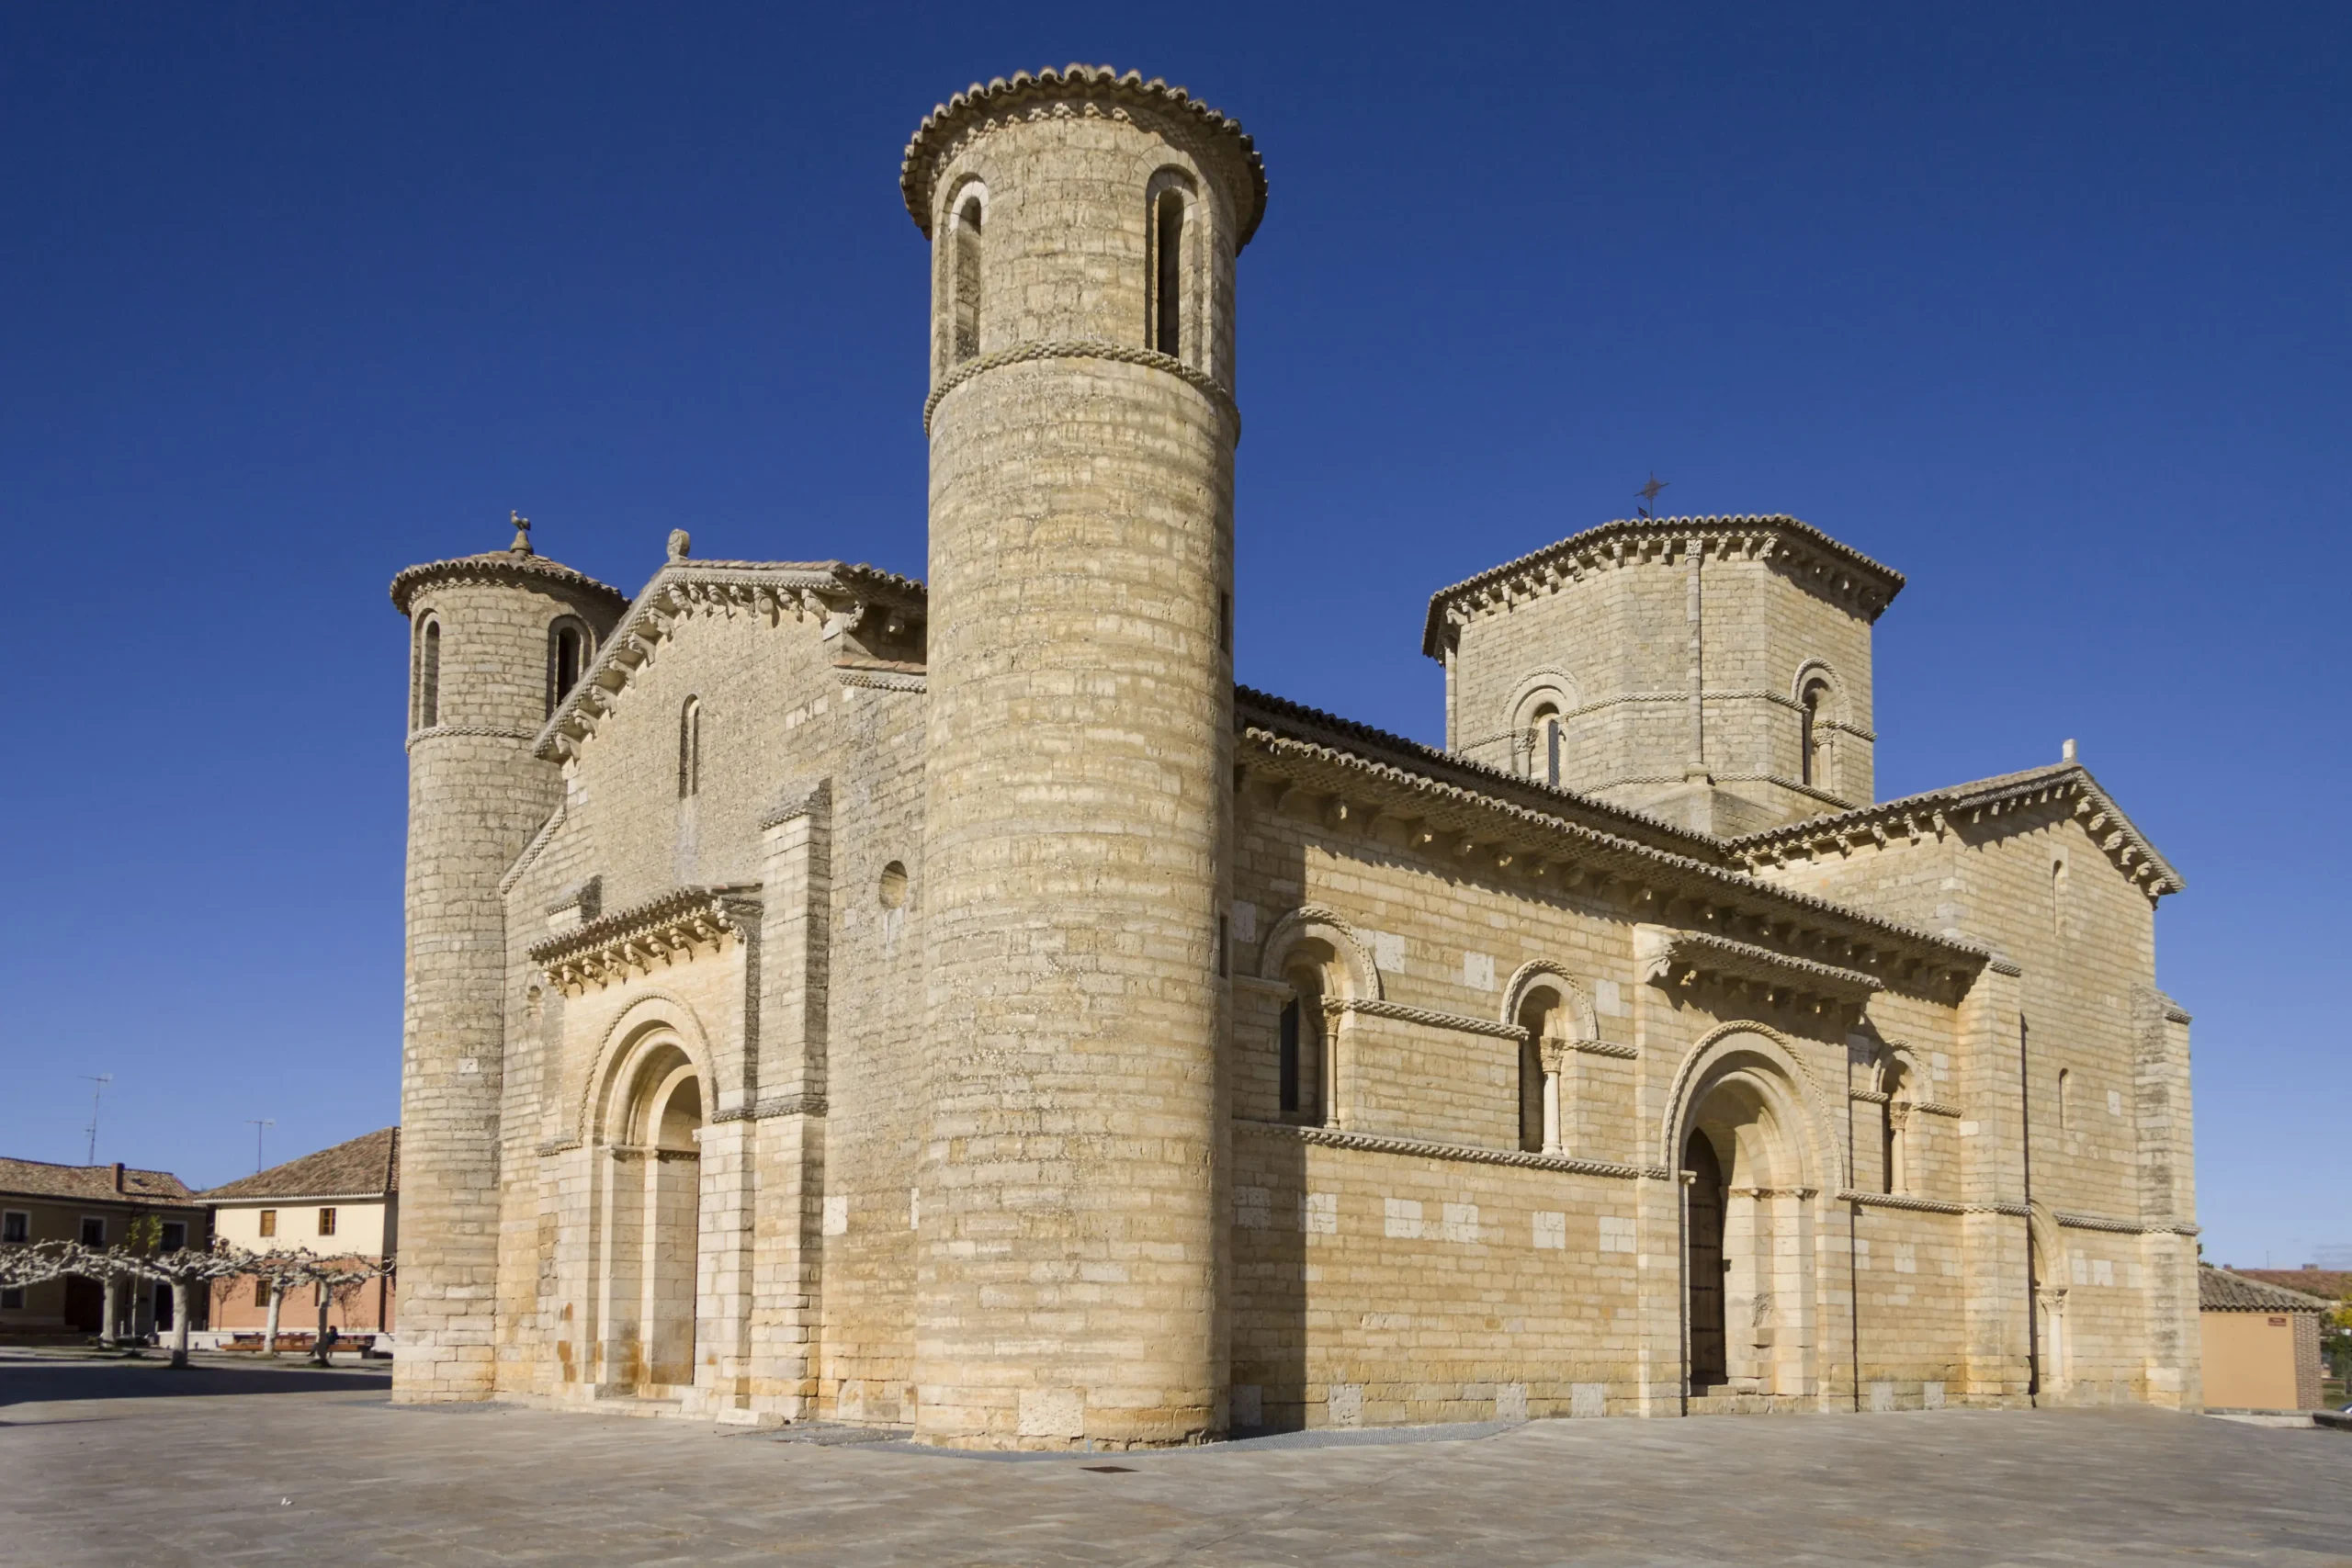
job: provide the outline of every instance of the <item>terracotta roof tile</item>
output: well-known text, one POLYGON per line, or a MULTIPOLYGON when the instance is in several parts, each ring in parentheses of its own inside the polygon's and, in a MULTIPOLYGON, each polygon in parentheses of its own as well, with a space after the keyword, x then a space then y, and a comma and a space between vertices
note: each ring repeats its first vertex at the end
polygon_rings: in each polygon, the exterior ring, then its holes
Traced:
POLYGON ((2203 1311, 2287 1312, 2323 1312, 2330 1310, 2331 1303, 2316 1297, 2265 1282, 2228 1269, 2199 1266, 2199 1307, 2203 1311))
POLYGON ((88 1201, 186 1202, 195 1196, 188 1188, 169 1172, 122 1168, 123 1190, 116 1190, 114 1165, 70 1166, 0 1156, 0 1194, 88 1201))
POLYGON ((2352 1270, 2302 1269, 2230 1269, 2234 1275, 2293 1292, 2338 1302, 2352 1301, 2352 1270))
POLYGON ((397 1156, 398 1127, 373 1132, 198 1194, 206 1201, 261 1198, 299 1198, 368 1195, 398 1190, 397 1156))

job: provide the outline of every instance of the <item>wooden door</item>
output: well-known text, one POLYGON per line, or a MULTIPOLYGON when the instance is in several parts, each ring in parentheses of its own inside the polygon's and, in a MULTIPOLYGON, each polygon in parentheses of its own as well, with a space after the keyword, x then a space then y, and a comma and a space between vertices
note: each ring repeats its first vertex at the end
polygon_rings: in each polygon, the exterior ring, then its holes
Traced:
POLYGON ((1682 1167, 1694 1177, 1688 1189, 1687 1271, 1690 1320, 1690 1385, 1695 1393, 1725 1381, 1725 1335, 1724 1289, 1724 1189, 1721 1167, 1711 1143, 1702 1134, 1693 1132, 1687 1144, 1682 1167))

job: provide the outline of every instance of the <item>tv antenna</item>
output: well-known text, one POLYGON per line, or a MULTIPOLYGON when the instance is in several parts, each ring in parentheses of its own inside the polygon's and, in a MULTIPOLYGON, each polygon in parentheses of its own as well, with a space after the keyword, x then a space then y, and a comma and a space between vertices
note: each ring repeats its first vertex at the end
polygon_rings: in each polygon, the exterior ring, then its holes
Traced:
POLYGON ((86 1130, 88 1144, 85 1164, 96 1165, 96 1145, 99 1118, 99 1103, 104 1089, 111 1080, 111 1074, 80 1075, 84 1080, 94 1082, 93 1109, 91 1121, 86 1130))
POLYGON ((1659 480, 1652 469, 1646 483, 1635 492, 1644 503, 1636 509, 1637 516, 1644 519, 1654 518, 1652 508, 1658 494, 1665 489, 1669 487, 1669 482, 1659 480))
POLYGON ((259 1174, 264 1168, 264 1139, 267 1129, 275 1125, 274 1119, 246 1119, 247 1123, 256 1127, 256 1156, 255 1175, 259 1174))

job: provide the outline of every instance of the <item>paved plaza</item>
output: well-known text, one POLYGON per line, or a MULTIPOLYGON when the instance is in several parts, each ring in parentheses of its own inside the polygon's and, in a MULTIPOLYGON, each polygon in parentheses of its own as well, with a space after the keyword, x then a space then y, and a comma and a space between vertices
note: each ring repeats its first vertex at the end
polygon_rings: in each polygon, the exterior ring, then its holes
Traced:
POLYGON ((1589 1420, 1295 1438, 1145 1455, 996 1459, 911 1450, 898 1444, 792 1441, 681 1422, 555 1414, 503 1406, 392 1407, 382 1371, 208 1361, 192 1371, 0 1350, 0 1472, 10 1505, 0 1562, 153 1568, 197 1562, 691 1564, 1113 1564, 2150 1563, 2352 1564, 2352 1434, 2261 1427, 2145 1410, 1589 1420))

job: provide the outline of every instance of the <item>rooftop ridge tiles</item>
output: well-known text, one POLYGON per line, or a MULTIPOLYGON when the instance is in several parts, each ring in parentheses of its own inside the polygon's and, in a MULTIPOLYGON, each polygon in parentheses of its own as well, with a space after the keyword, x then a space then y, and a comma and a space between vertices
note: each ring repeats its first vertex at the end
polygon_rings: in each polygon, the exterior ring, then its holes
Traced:
POLYGON ((1964 956, 1970 962, 1992 961, 1992 951, 1968 939, 1933 932, 1755 877, 1740 870, 1649 845, 1507 800, 1493 793, 1441 780, 1408 767, 1261 728, 1245 728, 1243 734, 1270 749, 1287 747, 1375 773, 1385 773, 1408 786, 1453 796, 1470 806, 1516 818, 1532 826, 1586 840, 1596 847, 1648 860, 1660 867, 1721 885, 1749 897, 1802 908, 1901 941, 1964 956))
POLYGON ((625 651, 650 634, 660 635, 655 624, 662 596, 679 584, 710 583, 848 592, 875 590, 910 608, 927 607, 927 587, 922 581, 864 563, 734 561, 673 558, 665 561, 628 604, 583 671, 533 738, 532 753, 546 759, 557 756, 560 739, 598 693, 610 695, 598 678, 608 671, 621 671, 621 689, 636 668, 622 661, 625 651))
POLYGON ((1254 688, 1236 684, 1237 703, 1252 703, 1301 720, 1424 758, 1434 764, 1453 768, 1498 784, 1525 790, 1541 798, 1552 798, 1574 804, 1602 817, 1623 819, 1697 848, 1712 849, 1720 841, 1643 811, 1512 773, 1489 764, 1254 688))
POLYGON ((2336 1303, 2208 1264, 2200 1264, 2199 1269, 2199 1310, 2264 1312, 2334 1312, 2336 1303))
POLYGON ((396 1191, 395 1149, 398 1129, 395 1125, 373 1131, 276 1165, 254 1175, 194 1194, 201 1201, 260 1198, 378 1196, 396 1191))
POLYGON ((1461 594, 1485 588, 1568 550, 1620 534, 1688 535, 1774 528, 1793 531, 1816 547, 1840 557, 1849 566, 1881 579, 1888 604, 1906 583, 1903 574, 1800 519, 1786 513, 1757 514, 1714 514, 1657 518, 1616 519, 1595 525, 1481 571, 1432 593, 1425 620, 1424 654, 1431 658, 1442 657, 1442 611, 1449 601, 1461 594))
POLYGON ((1941 787, 1721 840, 1726 852, 1745 859, 1759 850, 1849 831, 1883 820, 1926 811, 1967 809, 1997 803, 2065 781, 2076 779, 2094 802, 2094 810, 2108 815, 2133 851, 2152 866, 2163 884, 2158 894, 2185 891, 2186 878, 2160 853, 2084 764, 2077 761, 2063 761, 1941 787))
POLYGON ((931 238, 930 194, 937 157, 965 123, 996 109, 1067 95, 1073 88, 1131 104, 1144 104, 1195 118, 1206 130, 1227 137, 1251 187, 1248 210, 1241 213, 1237 252, 1250 241, 1265 211, 1267 185, 1262 158, 1238 120, 1196 99, 1183 86, 1171 86, 1161 78, 1144 79, 1138 72, 1072 63, 1057 71, 1050 67, 976 83, 935 107, 920 123, 902 153, 901 189, 909 212, 926 239, 931 238))
POLYGON ((415 591, 435 578, 474 572, 488 575, 545 578, 607 597, 616 607, 627 604, 627 596, 618 590, 569 566, 535 554, 507 549, 421 563, 402 569, 392 579, 389 591, 395 608, 405 616, 415 591))

